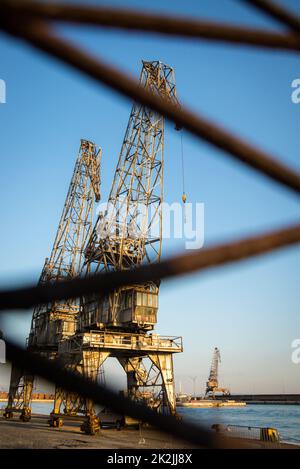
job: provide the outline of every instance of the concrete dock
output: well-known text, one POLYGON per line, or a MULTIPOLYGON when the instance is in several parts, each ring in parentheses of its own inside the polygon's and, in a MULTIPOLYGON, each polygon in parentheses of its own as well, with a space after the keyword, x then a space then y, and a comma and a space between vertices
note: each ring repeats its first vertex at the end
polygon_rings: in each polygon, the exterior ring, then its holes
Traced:
POLYGON ((50 428, 48 424, 49 417, 45 415, 33 414, 31 421, 27 423, 20 421, 17 415, 11 420, 5 420, 0 413, 0 448, 62 449, 154 449, 191 448, 195 447, 186 442, 178 440, 152 428, 142 428, 141 432, 135 429, 122 429, 120 432, 115 429, 101 429, 99 434, 95 436, 86 435, 80 432, 80 426, 79 422, 65 420, 63 428, 50 428))
POLYGON ((300 405, 300 394, 253 394, 251 395, 247 394, 242 395, 232 395, 231 398, 237 401, 243 401, 247 404, 256 404, 277 405, 300 405))
MULTIPOLYGON (((48 415, 33 414, 31 421, 27 423, 20 421, 17 416, 11 420, 5 420, 0 413, 0 448, 5 449, 111 449, 189 449, 196 448, 195 446, 165 434, 153 428, 148 427, 144 428, 140 431, 135 429, 126 428, 119 431, 115 429, 101 429, 99 434, 95 436, 86 435, 80 432, 80 427, 79 422, 69 421, 65 420, 63 428, 50 428, 48 424, 48 415)), ((248 443, 251 448, 259 448, 274 447, 274 444, 248 440, 248 443)), ((280 444, 276 443, 275 448, 299 448, 299 446, 286 444, 280 444)))

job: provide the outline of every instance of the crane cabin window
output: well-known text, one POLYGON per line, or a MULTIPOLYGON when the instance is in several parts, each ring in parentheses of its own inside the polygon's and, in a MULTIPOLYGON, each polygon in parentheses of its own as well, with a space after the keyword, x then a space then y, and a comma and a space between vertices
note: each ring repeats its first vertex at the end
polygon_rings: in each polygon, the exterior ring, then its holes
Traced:
POLYGON ((142 306, 142 294, 139 292, 137 292, 136 302, 137 306, 142 306))
POLYGON ((132 292, 130 291, 131 292, 127 292, 125 295, 124 301, 124 305, 125 309, 127 309, 131 308, 132 304, 132 292))
POLYGON ((141 306, 146 307, 157 308, 158 306, 158 299, 157 294, 150 292, 142 292, 138 291, 137 293, 136 291, 136 306, 141 306))
POLYGON ((143 293, 142 296, 143 294, 143 306, 147 306, 147 293, 143 293))

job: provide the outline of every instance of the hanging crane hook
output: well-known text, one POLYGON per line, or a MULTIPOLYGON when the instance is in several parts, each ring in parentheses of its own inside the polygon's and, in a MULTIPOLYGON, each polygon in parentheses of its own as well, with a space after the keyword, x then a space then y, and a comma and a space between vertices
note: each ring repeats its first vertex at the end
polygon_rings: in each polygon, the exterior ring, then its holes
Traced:
MULTIPOLYGON (((183 191, 182 196, 182 200, 183 204, 185 204, 187 200, 187 196, 185 190, 185 181, 184 164, 184 160, 183 141, 183 136, 181 132, 181 155, 182 173, 182 187, 183 191)), ((185 205, 184 208, 184 223, 186 223, 186 216, 185 205)))

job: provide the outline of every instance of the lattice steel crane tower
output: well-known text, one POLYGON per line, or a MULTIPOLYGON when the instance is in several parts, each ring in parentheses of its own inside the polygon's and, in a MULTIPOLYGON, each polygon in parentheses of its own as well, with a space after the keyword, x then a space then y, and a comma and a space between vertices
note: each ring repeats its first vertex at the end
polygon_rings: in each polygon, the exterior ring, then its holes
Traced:
POLYGON ((221 357, 219 349, 216 346, 214 349, 211 366, 210 372, 208 380, 206 384, 206 389, 205 396, 211 396, 215 399, 215 393, 219 392, 223 394, 224 395, 230 395, 230 393, 229 389, 225 388, 221 388, 219 387, 218 378, 218 366, 221 361, 221 357))
MULTIPOLYGON (((92 379, 97 379, 98 370, 108 356, 117 358, 127 375, 128 395, 135 399, 147 400, 148 404, 174 414, 176 409, 173 368, 173 353, 182 351, 182 341, 180 337, 161 337, 151 332, 157 321, 159 282, 148 282, 130 286, 125 286, 105 295, 97 295, 82 298, 82 308, 79 318, 79 333, 63 344, 61 353, 68 363, 73 363, 74 368, 92 379)), ((134 103, 131 112, 115 173, 108 201, 107 209, 99 215, 85 252, 88 273, 131 269, 143 263, 152 263, 160 260, 162 245, 162 214, 163 192, 164 150, 164 118, 145 106, 134 103)), ((141 86, 177 105, 174 72, 172 68, 158 61, 149 62, 143 61, 140 82, 141 86)), ((93 403, 89 401, 86 406, 87 423, 83 428, 88 433, 94 433, 97 425, 93 408, 93 403)), ((60 416, 59 401, 55 412, 60 416)))
MULTIPOLYGON (((100 201, 100 163, 102 150, 97 148, 94 143, 86 140, 81 140, 80 147, 74 170, 56 235, 50 258, 46 258, 44 266, 39 281, 39 285, 48 282, 56 282, 78 276, 82 269, 84 258, 84 249, 92 231, 94 201, 100 201)), ((27 345, 29 350, 51 359, 57 358, 58 344, 75 333, 76 320, 78 315, 80 306, 79 299, 55 302, 35 307, 33 313, 30 332, 27 345)), ((24 421, 30 420, 31 414, 31 399, 34 377, 13 366, 12 368, 8 402, 4 415, 7 418, 11 418, 14 412, 21 412, 20 418, 24 421)))

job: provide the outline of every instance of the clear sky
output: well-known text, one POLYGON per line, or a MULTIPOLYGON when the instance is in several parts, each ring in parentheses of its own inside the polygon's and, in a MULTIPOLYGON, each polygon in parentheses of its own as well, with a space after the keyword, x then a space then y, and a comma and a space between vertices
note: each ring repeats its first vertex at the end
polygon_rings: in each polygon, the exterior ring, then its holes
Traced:
MULTIPOLYGON (((0 35, 0 78, 7 82, 7 103, 0 106, 0 151, 1 157, 0 190, 1 203, 0 258, 0 286, 11 286, 24 280, 36 282, 45 258, 50 252, 81 138, 90 139, 103 147, 102 196, 106 201, 129 115, 131 102, 116 95, 102 86, 8 37, 0 35)), ((198 376, 196 392, 203 392, 209 368, 213 346, 219 346, 222 355, 221 382, 235 392, 300 392, 300 366, 291 362, 291 341, 300 336, 299 306, 300 302, 299 275, 300 248, 294 247, 269 256, 213 271, 163 283, 161 287, 158 332, 167 335, 183 335, 185 352, 175 358, 177 385, 181 380, 183 391, 192 391, 192 376, 198 376)), ((174 67, 179 98, 181 102, 281 158, 288 164, 300 170, 299 142, 300 106, 291 102, 291 81, 300 77, 300 56, 292 53, 262 51, 257 49, 130 33, 60 27, 61 32, 108 62, 113 63, 135 76, 139 75, 142 60, 160 60, 174 67)), ((214 148, 185 133, 184 140, 186 190, 189 202, 205 202, 205 245, 223 239, 228 239, 297 220, 299 216, 299 203, 295 195, 247 169, 214 148)), ((127 0, 128 6, 225 21, 279 30, 283 28, 262 15, 234 0, 170 1, 145 1, 127 0)), ((180 136, 167 124, 165 146, 165 200, 170 202, 180 201, 182 193, 180 151, 180 136)), ((5 332, 22 341, 28 334, 31 312, 24 316, 18 315, 5 320, 5 332)), ((181 251, 184 247, 183 239, 164 242, 164 255, 181 251)), ((7 368, 0 364, 0 386, 7 383, 7 368)), ((296 0, 282 2, 300 14, 300 3, 296 0)), ((117 365, 110 364, 108 373, 116 374, 117 365)), ((109 1, 110 5, 125 5, 120 1, 109 1)))

